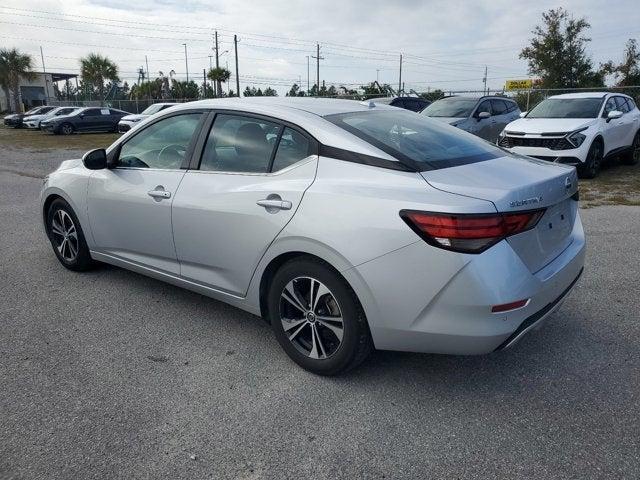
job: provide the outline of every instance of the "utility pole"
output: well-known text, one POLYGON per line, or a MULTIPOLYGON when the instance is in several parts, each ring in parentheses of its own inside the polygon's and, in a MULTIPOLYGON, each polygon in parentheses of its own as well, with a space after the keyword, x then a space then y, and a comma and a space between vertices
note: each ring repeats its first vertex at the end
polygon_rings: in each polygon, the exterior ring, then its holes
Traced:
MULTIPOLYGON (((220 68, 219 67, 219 55, 218 38, 217 29, 215 32, 215 49, 216 69, 220 68)), ((217 98, 221 93, 221 88, 220 81, 216 79, 215 94, 217 98)))
POLYGON ((206 69, 203 69, 203 98, 207 98, 207 84, 206 69))
MULTIPOLYGON (((42 46, 40 46, 41 57, 42 61, 42 65, 45 81, 46 102, 48 103, 49 95, 48 87, 48 83, 46 73, 43 51, 42 46)), ((7 98, 7 102, 9 102, 9 98, 7 98)))
POLYGON ((322 60, 325 58, 320 56, 320 46, 318 42, 317 45, 317 52, 316 56, 314 56, 310 57, 316 59, 317 63, 317 81, 316 86, 317 84, 317 94, 319 97, 320 93, 320 81, 319 68, 319 64, 320 60, 322 60))
POLYGON ((483 88, 483 94, 487 95, 486 94, 487 86, 487 66, 485 66, 485 68, 483 82, 484 87, 483 88))
POLYGON ((310 92, 310 56, 306 55, 307 61, 307 96, 310 92))
POLYGON ((145 60, 147 72, 147 80, 150 81, 150 73, 148 63, 148 59, 146 54, 145 56, 145 60))
POLYGON ((188 83, 189 79, 188 62, 187 49, 187 45, 188 44, 184 43, 185 57, 186 76, 186 80, 188 83))
POLYGON ((402 89, 402 67, 403 57, 401 53, 400 55, 399 72, 399 77, 398 94, 399 96, 402 89))
POLYGON ((237 35, 234 34, 235 59, 236 73, 236 80, 237 96, 240 97, 240 83, 239 79, 238 58, 238 42, 237 35))

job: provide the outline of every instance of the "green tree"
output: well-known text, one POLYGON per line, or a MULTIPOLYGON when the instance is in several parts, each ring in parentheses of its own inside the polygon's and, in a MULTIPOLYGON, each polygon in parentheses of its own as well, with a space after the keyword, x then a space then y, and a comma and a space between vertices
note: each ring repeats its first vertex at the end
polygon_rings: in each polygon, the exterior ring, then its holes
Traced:
POLYGON ((221 84, 227 82, 231 76, 231 72, 227 69, 222 67, 217 67, 209 70, 207 74, 207 78, 216 83, 216 96, 221 96, 222 92, 221 84))
POLYGON ((133 99, 155 99, 162 98, 162 79, 158 78, 151 81, 143 81, 138 84, 133 85, 130 90, 130 97, 133 99))
POLYGON ((0 49, 0 85, 4 92, 9 104, 9 91, 13 93, 14 112, 21 112, 23 107, 22 102, 20 88, 20 79, 23 78, 30 80, 34 78, 33 67, 34 63, 32 57, 13 48, 14 49, 0 49))
POLYGON ((277 91, 274 89, 270 87, 268 87, 264 90, 263 95, 264 96, 278 96, 277 91))
POLYGON ((300 87, 297 83, 294 83, 290 90, 286 94, 286 96, 295 97, 295 96, 302 97, 306 95, 305 93, 300 87))
POLYGON ((118 68, 116 64, 108 58, 99 54, 92 53, 80 59, 81 72, 81 76, 84 82, 92 85, 97 89, 101 103, 103 103, 105 98, 105 81, 119 82, 118 72, 118 68))
POLYGON ((519 55, 521 59, 527 60, 530 74, 540 77, 542 88, 570 88, 603 86, 603 77, 601 73, 595 72, 590 58, 586 53, 586 44, 591 40, 584 35, 591 25, 583 18, 575 19, 562 7, 542 13, 543 25, 536 26, 532 33, 531 45, 523 49, 519 55))
POLYGON ((622 63, 616 65, 611 61, 604 64, 601 68, 602 72, 607 75, 613 75, 617 86, 622 87, 640 85, 640 49, 639 51, 636 39, 629 39, 626 44, 622 63))
POLYGON ((171 87, 171 94, 172 98, 177 99, 197 99, 199 95, 199 88, 197 84, 192 80, 188 81, 174 81, 171 87))
POLYGON ((441 89, 436 89, 434 90, 429 92, 425 92, 419 95, 422 97, 432 102, 442 98, 446 95, 445 94, 441 89))

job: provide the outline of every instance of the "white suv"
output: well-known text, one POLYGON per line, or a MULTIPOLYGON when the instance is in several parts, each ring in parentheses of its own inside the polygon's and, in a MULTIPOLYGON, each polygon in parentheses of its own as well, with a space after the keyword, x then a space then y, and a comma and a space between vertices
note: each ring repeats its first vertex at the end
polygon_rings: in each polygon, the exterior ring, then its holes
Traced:
POLYGON ((619 155, 626 164, 636 164, 640 158, 640 111, 631 97, 616 93, 591 92, 558 95, 547 98, 534 107, 531 111, 521 114, 521 118, 508 124, 498 138, 498 145, 513 152, 544 160, 576 166, 580 175, 585 178, 592 178, 597 175, 603 160, 619 155))

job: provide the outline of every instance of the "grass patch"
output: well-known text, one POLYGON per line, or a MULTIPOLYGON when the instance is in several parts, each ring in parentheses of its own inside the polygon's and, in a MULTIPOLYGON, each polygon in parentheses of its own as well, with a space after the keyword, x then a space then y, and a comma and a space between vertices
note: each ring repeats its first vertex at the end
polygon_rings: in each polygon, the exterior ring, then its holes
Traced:
POLYGON ((73 134, 68 136, 56 135, 42 132, 38 130, 18 129, 3 127, 0 130, 0 147, 11 149, 24 149, 33 150, 44 153, 52 149, 59 150, 71 149, 80 150, 84 149, 89 150, 95 148, 106 148, 118 138, 121 134, 107 133, 89 133, 73 134))
POLYGON ((610 159, 603 167, 599 175, 594 179, 589 180, 585 179, 580 179, 580 198, 582 208, 588 208, 604 205, 631 205, 636 206, 640 205, 640 164, 632 166, 621 164, 618 159, 610 159))

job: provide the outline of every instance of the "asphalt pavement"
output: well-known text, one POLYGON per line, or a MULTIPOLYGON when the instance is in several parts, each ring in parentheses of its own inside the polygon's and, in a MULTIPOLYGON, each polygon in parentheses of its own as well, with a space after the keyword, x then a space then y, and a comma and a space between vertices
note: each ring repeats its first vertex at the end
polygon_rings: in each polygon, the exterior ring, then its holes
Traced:
POLYGON ((318 377, 301 370, 286 357, 263 321, 228 305, 109 265, 79 275, 59 265, 43 232, 38 207, 40 177, 68 153, 4 152, 0 154, 0 479, 159 479, 490 478, 639 478, 640 467, 640 207, 598 207, 581 211, 588 238, 587 269, 575 290, 541 330, 532 333, 510 351, 472 358, 376 351, 363 366, 339 378, 318 377))

